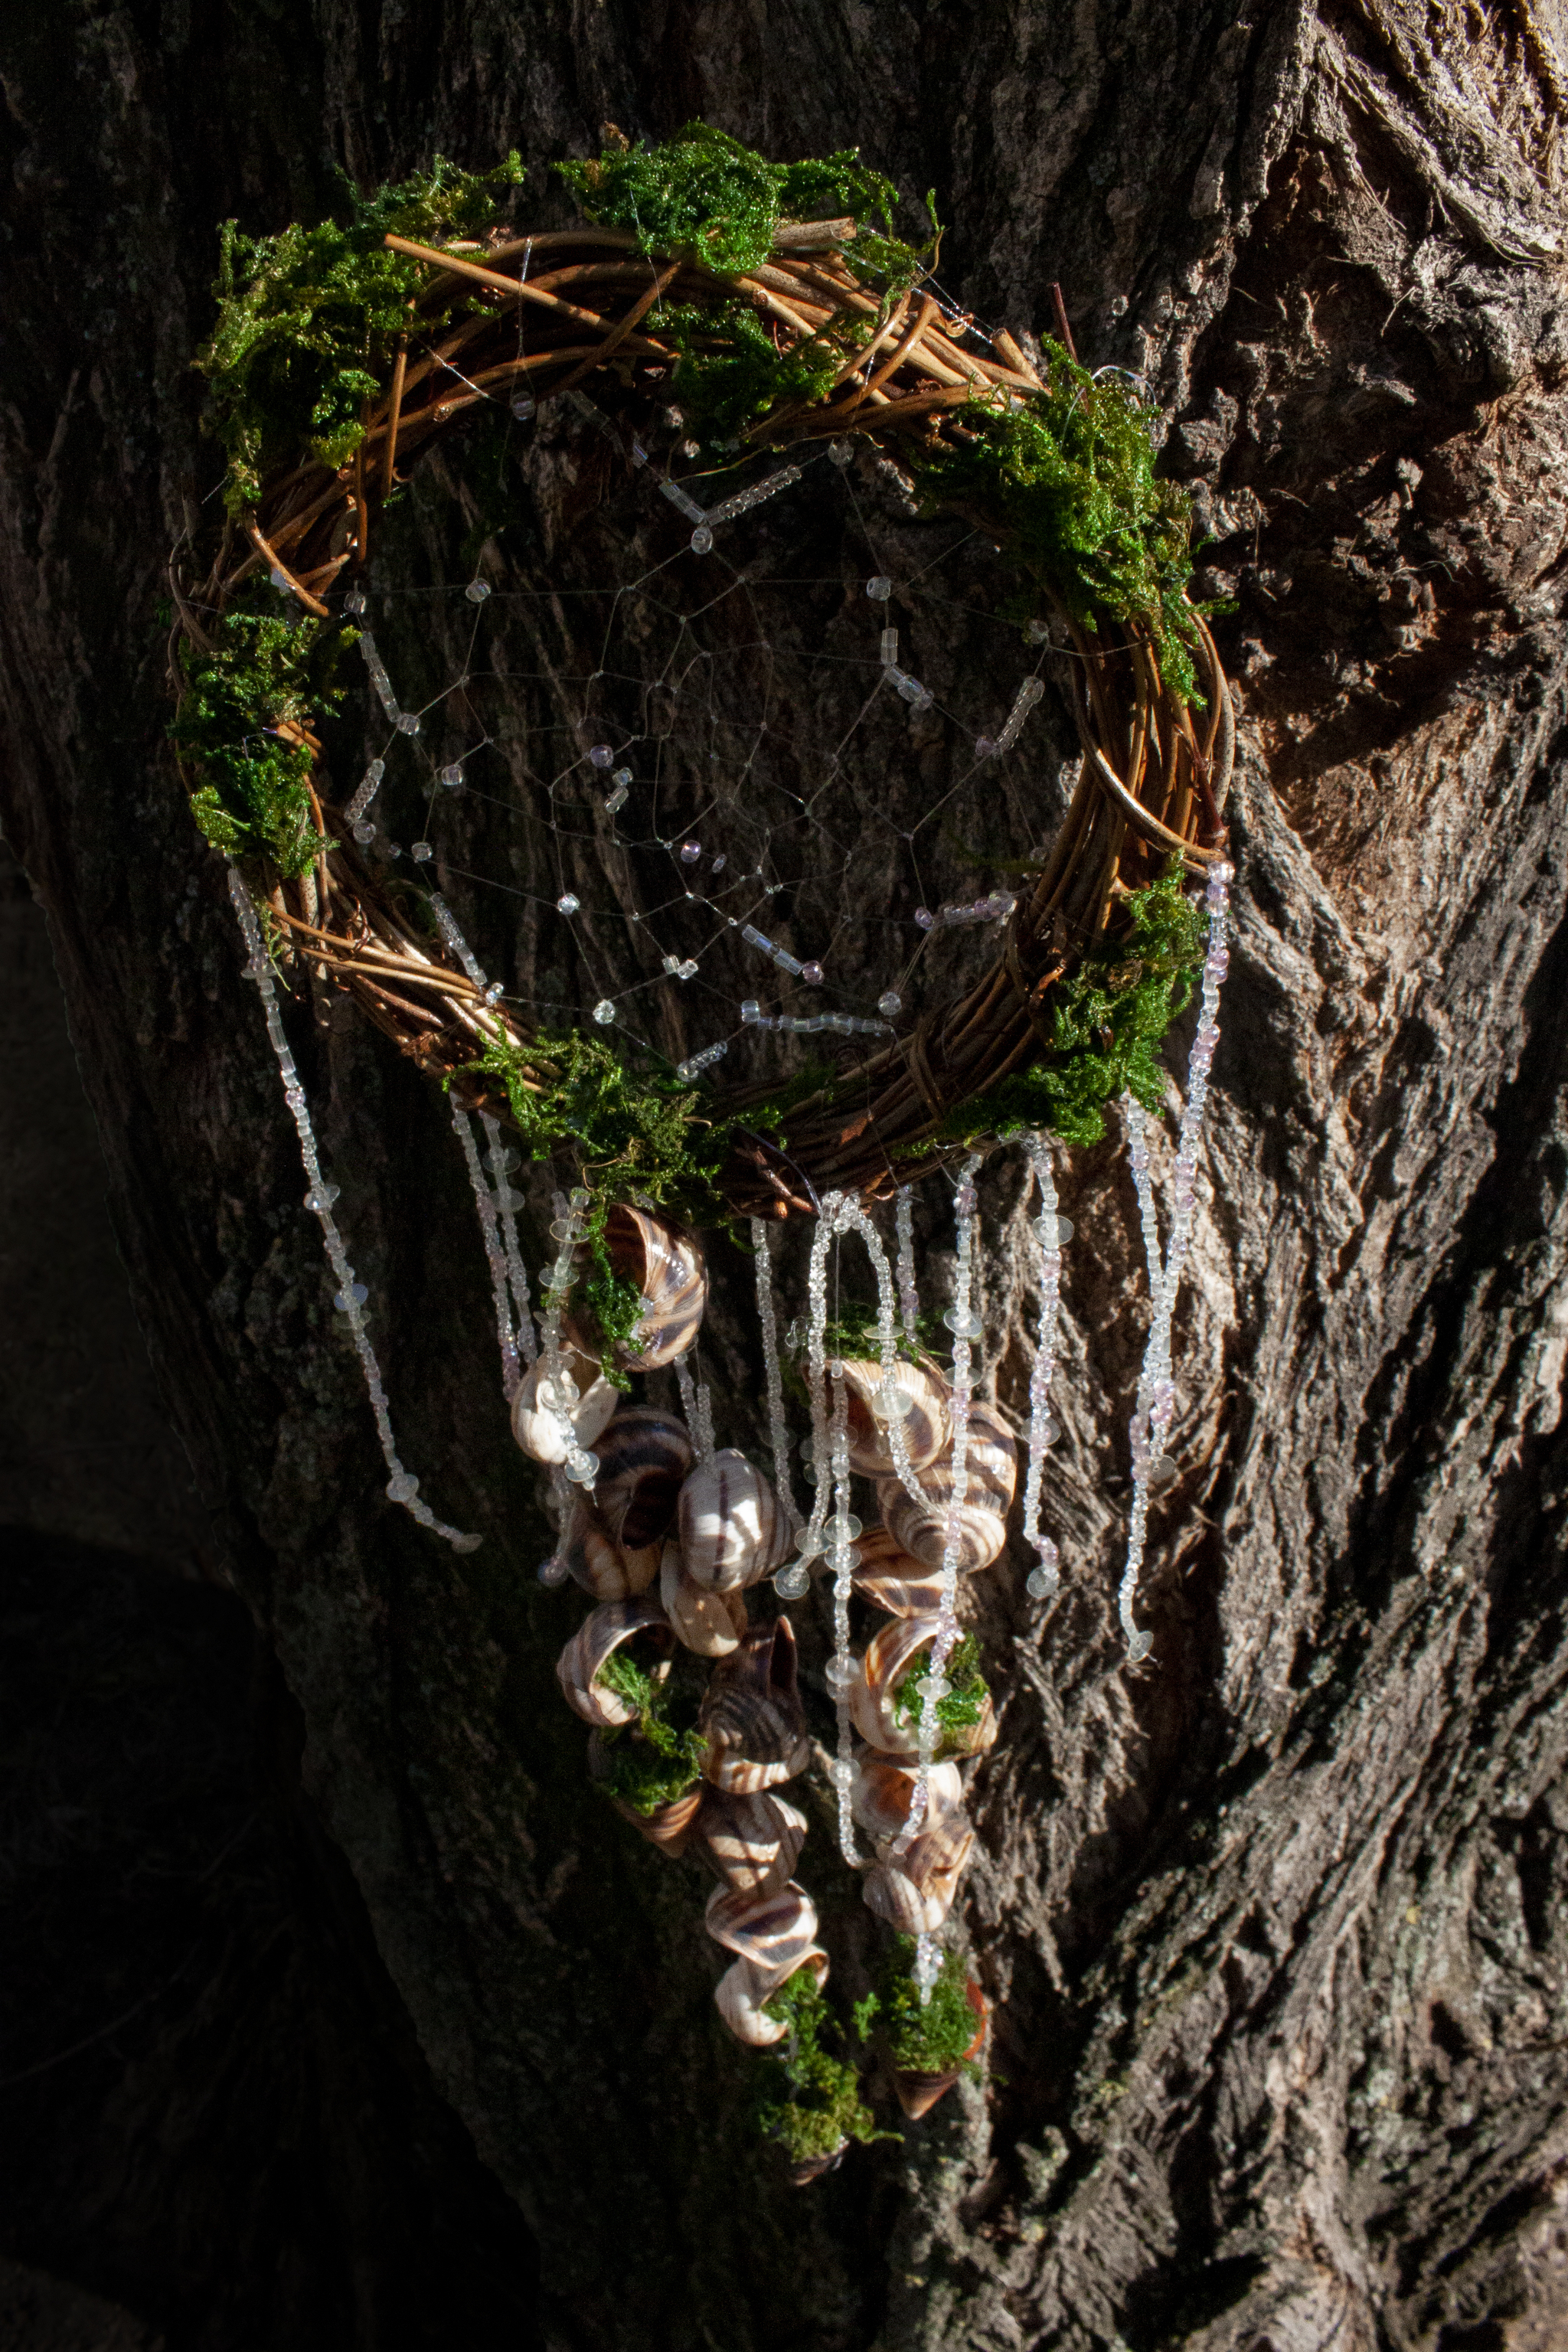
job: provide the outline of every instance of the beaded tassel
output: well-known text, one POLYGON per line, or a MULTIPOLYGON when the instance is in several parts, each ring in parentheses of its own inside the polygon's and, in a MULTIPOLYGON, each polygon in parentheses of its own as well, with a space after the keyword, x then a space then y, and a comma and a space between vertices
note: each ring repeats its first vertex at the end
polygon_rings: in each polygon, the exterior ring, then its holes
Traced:
POLYGON ((321 1223, 324 1249, 340 1286, 334 1302, 347 1319, 364 1379, 388 1475, 387 1496, 461 1553, 475 1550, 482 1538, 447 1527, 417 1496, 418 1479, 405 1470, 398 1454, 390 1420, 389 1404, 362 1312, 366 1288, 357 1281, 331 1209, 339 1189, 324 1181, 305 1097, 279 1014, 271 969, 250 895, 236 866, 228 868, 228 888, 247 951, 246 976, 257 983, 268 1031, 282 1078, 285 1099, 295 1122, 309 1186, 305 1202, 321 1223))
MULTIPOLYGON (((833 1571, 835 1650, 825 1669, 825 1680, 837 1707, 837 1738, 833 1773, 837 1801, 837 1830, 840 1853, 847 1865, 859 1867, 862 1860, 855 1841, 852 1804, 854 1773, 849 1695, 858 1676, 858 1664, 850 1649, 849 1602, 857 1558, 853 1543, 861 1528, 849 1511, 850 1484, 847 1425, 847 1391, 841 1360, 835 1359, 828 1367, 833 1391, 830 1461, 834 1500, 833 1536, 828 1559, 833 1571)), ((820 1477, 818 1495, 826 1494, 829 1480, 820 1477)))
POLYGON ((790 1444, 784 1409, 767 1224, 762 1218, 751 1219, 751 1234, 754 1256, 757 1306, 763 1349, 765 1390, 774 1490, 793 1534, 798 1532, 803 1523, 794 1499, 789 1464, 790 1444))
POLYGON ((469 1118, 454 1098, 451 1107, 452 1123, 463 1150, 478 1211, 491 1286, 497 1331, 502 1364, 503 1394, 510 1404, 521 1380, 520 1357, 510 1313, 506 1261, 500 1234, 495 1203, 483 1171, 469 1118))
MULTIPOLYGON (((930 1669, 924 1682, 919 1732, 919 1764, 906 1822, 891 1850, 896 1855, 907 1852, 925 1822, 929 1807, 930 1771, 942 1730, 937 1708, 949 1688, 944 1669, 960 1636, 955 1607, 964 1507, 968 1485, 968 1433, 973 1375, 972 1339, 978 1336, 971 1308, 976 1193, 973 1181, 983 1156, 973 1153, 965 1162, 955 1197, 957 1260, 953 1307, 947 1319, 954 1336, 951 1409, 952 1426, 951 1487, 943 1555, 937 1632, 930 1651, 930 1669)), ((928 2003, 941 1967, 934 1938, 924 1932, 918 1937, 913 1973, 923 2006, 928 2003)))
POLYGON ((912 1347, 917 1343, 919 1304, 914 1259, 911 1189, 906 1186, 899 1188, 896 1205, 896 1229, 898 1244, 897 1269, 901 1325, 906 1342, 912 1347))
POLYGON ((704 1462, 710 1461, 715 1450, 710 1393, 707 1384, 694 1381, 689 1352, 674 1360, 684 1415, 700 1459, 704 1462))
POLYGON ((510 1175, 519 1163, 519 1153, 502 1143, 500 1124, 488 1114, 481 1114, 488 1147, 488 1163, 496 1180, 495 1199, 516 1319, 518 1342, 523 1362, 531 1367, 538 1356, 538 1341, 534 1325, 529 1280, 517 1234, 516 1213, 521 1198, 510 1187, 510 1175))
POLYGON ((1175 1394, 1172 1375, 1171 1332, 1176 1297, 1191 1238, 1197 1145, 1219 1030, 1216 1015, 1220 989, 1229 963, 1226 940, 1228 887, 1234 870, 1223 862, 1211 868, 1205 891, 1208 928, 1199 1021, 1189 1059, 1186 1097, 1181 1118, 1173 1176, 1172 1225, 1167 1247, 1162 1261, 1148 1152, 1145 1112, 1131 1095, 1122 1097, 1122 1107, 1150 1273, 1152 1317, 1130 1432, 1134 1482, 1126 1563, 1119 1592, 1119 1613, 1131 1664, 1150 1655, 1152 1636, 1133 1622, 1132 1612, 1145 1549, 1151 1484, 1164 1462, 1163 1445, 1173 1415, 1175 1394))
POLYGON ((893 1277, 879 1234, 856 1201, 842 1195, 835 1201, 833 1215, 837 1232, 858 1232, 865 1244, 879 1288, 879 1349, 883 1381, 870 1401, 872 1410, 886 1431, 894 1470, 908 1494, 918 1502, 924 1497, 909 1456, 904 1423, 913 1402, 909 1391, 899 1385, 894 1318, 893 1277))
MULTIPOLYGON (((566 1374, 561 1347, 561 1317, 572 1282, 574 1258, 584 1212, 591 1203, 589 1192, 574 1188, 552 1230, 560 1237, 560 1251, 545 1288, 541 1351, 546 1363, 545 1379, 554 1398, 566 1397, 566 1374)), ((580 1445, 567 1411, 556 1413, 568 1445, 563 1466, 565 1479, 592 1493, 598 1468, 596 1458, 580 1445)), ((573 1382, 571 1402, 575 1400, 575 1386, 573 1382)))
POLYGON ((1044 1454, 1057 1431, 1050 1413, 1049 1391, 1056 1367, 1061 1259, 1057 1196, 1047 1138, 1038 1133, 1024 1137, 1024 1149, 1037 1179, 1041 1207, 1035 1229, 1041 1256, 1041 1303, 1036 1356, 1030 1381, 1030 1418, 1023 1521, 1024 1538, 1037 1552, 1039 1564, 1028 1576, 1026 1588, 1033 1598, 1042 1601, 1053 1598, 1059 1587, 1059 1557, 1056 1544, 1040 1533, 1039 1517, 1044 1454))

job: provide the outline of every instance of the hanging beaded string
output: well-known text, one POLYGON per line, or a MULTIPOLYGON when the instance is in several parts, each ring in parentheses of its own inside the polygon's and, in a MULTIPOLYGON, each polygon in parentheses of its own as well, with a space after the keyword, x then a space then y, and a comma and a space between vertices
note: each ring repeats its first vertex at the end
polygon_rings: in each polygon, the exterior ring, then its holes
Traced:
POLYGON ((910 1459, 904 1423, 913 1407, 913 1395, 899 1382, 895 1328, 893 1277, 879 1234, 858 1202, 848 1196, 838 1196, 833 1217, 837 1233, 857 1232, 865 1244, 879 1289, 879 1349, 883 1381, 870 1399, 870 1409, 885 1429, 895 1472, 907 1492, 916 1502, 923 1500, 923 1492, 910 1459))
POLYGON ((1152 1651, 1152 1636, 1134 1623, 1132 1613, 1146 1544, 1150 1492, 1170 1483, 1176 1470, 1164 1454, 1164 1443, 1173 1415, 1175 1394, 1172 1372, 1171 1335, 1174 1307, 1191 1237, 1197 1147, 1219 1028, 1216 1016, 1220 989, 1228 967, 1226 934, 1228 889, 1235 869, 1223 862, 1211 868, 1205 891, 1208 934, 1203 977, 1200 1016, 1189 1060, 1186 1095, 1180 1123, 1173 1175, 1172 1222, 1168 1245, 1162 1260, 1148 1151, 1146 1113, 1130 1094, 1121 1100, 1149 1266, 1152 1307, 1152 1324, 1130 1429, 1133 1485, 1126 1562, 1119 1593, 1119 1613, 1130 1664, 1141 1663, 1152 1651))
POLYGON ((580 1187, 572 1192, 551 1231, 560 1243, 559 1254, 545 1288, 541 1351, 545 1362, 545 1381, 550 1402, 568 1444, 563 1466, 565 1479, 592 1493, 598 1468, 596 1458, 580 1445, 569 1412, 580 1393, 564 1367, 561 1345, 561 1321, 565 1300, 572 1285, 574 1255, 584 1211, 590 1205, 591 1194, 580 1187))
POLYGON ((1026 1579, 1026 1591, 1040 1601, 1053 1598, 1059 1587, 1059 1554, 1053 1541, 1041 1534, 1039 1520, 1044 1454, 1058 1431, 1050 1412, 1049 1391, 1056 1367, 1061 1262, 1061 1227, 1068 1221, 1059 1219, 1048 1142, 1042 1133, 1024 1137, 1022 1144, 1037 1181, 1041 1206, 1035 1228, 1041 1261, 1041 1302, 1036 1355, 1030 1380, 1030 1417, 1023 1520, 1023 1538, 1037 1554, 1038 1565, 1026 1579))
POLYGON ((826 1259, 835 1236, 837 1194, 828 1194, 823 1202, 808 1264, 807 1286, 806 1380, 812 1419, 812 1445, 817 1477, 809 1521, 800 1538, 797 1555, 774 1579, 775 1590, 785 1599, 800 1598, 809 1587, 809 1564, 822 1554, 830 1493, 830 1482, 823 1473, 828 1455, 829 1421, 826 1371, 826 1259))
MULTIPOLYGON (((905 1822, 891 1849, 895 1856, 907 1853, 925 1822, 929 1807, 930 1773, 942 1732, 937 1708, 949 1688, 945 1668, 961 1635, 955 1612, 963 1510, 968 1488, 968 1439, 973 1373, 972 1340, 983 1335, 971 1307, 976 1192, 973 1180, 984 1155, 975 1152, 966 1160, 955 1195, 957 1262, 953 1306, 944 1318, 954 1338, 951 1407, 952 1429, 950 1495, 942 1562, 937 1630, 923 1685, 916 1781, 905 1822)), ((923 2005, 928 2002, 941 1967, 934 1937, 923 1932, 918 1937, 913 1974, 923 2005)))
POLYGON ((521 1200, 510 1186, 510 1176, 519 1164, 520 1154, 503 1144, 499 1122, 488 1114, 481 1114, 488 1147, 487 1162, 496 1179, 495 1199, 516 1319, 518 1343, 523 1362, 531 1367, 538 1356, 538 1341, 534 1326, 529 1277, 521 1250, 516 1223, 516 1211, 521 1200))
POLYGON ((305 1202, 321 1224, 324 1249, 339 1286, 334 1304, 347 1319, 364 1379, 388 1475, 388 1497, 459 1552, 472 1552, 483 1538, 447 1526, 418 1496, 418 1479, 407 1471, 399 1457, 390 1421, 389 1403, 363 1314, 367 1287, 357 1281, 331 1209, 339 1189, 324 1181, 305 1096, 280 1018, 271 969, 251 896, 237 866, 228 867, 228 888, 248 955, 244 975, 258 985, 268 1035, 281 1074, 285 1099, 295 1122, 309 1186, 305 1202))
MULTIPOLYGON (((859 1664, 850 1650, 849 1603, 857 1559, 854 1543, 861 1529, 859 1521, 849 1512, 850 1475, 847 1423, 847 1389, 841 1360, 835 1358, 827 1368, 833 1392, 830 1461, 834 1503, 829 1563, 833 1572, 835 1649, 825 1669, 825 1682, 836 1704, 837 1725, 837 1752, 833 1770, 837 1801, 837 1832, 840 1852, 847 1864, 858 1868, 862 1863, 855 1840, 852 1804, 854 1772, 849 1696, 858 1677, 859 1664)), ((820 1477, 819 1495, 827 1492, 828 1478, 820 1477)))
POLYGON ((452 1124, 462 1147, 476 1202, 489 1275, 502 1369, 503 1395, 510 1405, 521 1380, 520 1356, 510 1312, 508 1272, 494 1201, 483 1171, 469 1118, 454 1098, 451 1108, 452 1124))
POLYGON ((896 1200, 897 1267, 900 1316, 905 1340, 913 1348, 917 1341, 919 1302, 914 1256, 911 1188, 905 1186, 899 1188, 896 1200))
POLYGON ((694 1348, 674 1360, 684 1416, 700 1460, 705 1462, 711 1460, 715 1448, 710 1394, 708 1384, 694 1381, 691 1364, 696 1353, 694 1348))
POLYGON ((750 1220, 754 1259, 757 1307, 763 1349, 765 1390, 774 1490, 793 1535, 798 1534, 803 1523, 794 1498, 789 1463, 790 1443, 784 1409, 767 1224, 761 1217, 750 1220))

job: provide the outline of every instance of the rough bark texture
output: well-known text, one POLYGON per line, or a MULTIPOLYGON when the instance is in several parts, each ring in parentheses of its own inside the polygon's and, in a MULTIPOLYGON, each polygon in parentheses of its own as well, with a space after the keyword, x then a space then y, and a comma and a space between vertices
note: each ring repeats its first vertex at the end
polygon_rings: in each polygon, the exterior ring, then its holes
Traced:
MULTIPOLYGON (((1568 53, 1557 7, 1234 6, 647 8, 278 5, 240 14, 150 5, 36 11, 0 39, 9 161, 0 558, 5 830, 47 910, 138 1306, 230 1576, 265 1631, 304 1718, 306 1787, 352 1869, 431 2076, 527 2218, 549 2342, 576 2347, 926 2347, 1544 2348, 1568 2326, 1558 2215, 1564 2135, 1563 1380, 1568 677, 1559 637, 1568 324, 1559 256, 1558 144, 1568 53), (221 898, 162 752, 161 557, 215 478, 185 362, 205 330, 216 221, 269 227, 321 201, 329 156, 369 180, 427 157, 584 152, 603 119, 657 134, 696 111, 779 153, 855 143, 952 221, 943 275, 984 314, 1041 326, 1058 276, 1089 358, 1144 368, 1172 418, 1167 462, 1196 486, 1244 703, 1239 923, 1184 1355, 1183 1482, 1159 1517, 1148 1598, 1156 1665, 1121 1672, 1110 1598, 1126 1491, 1121 1437, 1139 1342, 1129 1210, 1105 1151, 1081 1163, 1063 1447, 1052 1474, 1068 1593, 1042 1625, 1014 1567, 989 1583, 980 1629, 1008 1703, 974 1797, 982 1836, 968 1925, 997 2018, 995 2081, 797 2196, 751 2154, 742 2120, 747 2063, 715 2023, 694 1879, 630 1843, 589 1796, 550 1669, 574 1610, 534 1586, 535 1504, 494 1402, 481 1271, 440 1105, 361 1032, 321 1033, 310 1081, 378 1297, 399 1425, 444 1508, 492 1538, 458 1564, 388 1510, 353 1363, 333 1329, 288 1135, 221 898)), ((1027 1264, 1006 1223, 989 1269, 1002 1397, 1019 1395, 1027 1264)), ((733 1309, 716 1334, 736 1387, 747 1375, 733 1309)))

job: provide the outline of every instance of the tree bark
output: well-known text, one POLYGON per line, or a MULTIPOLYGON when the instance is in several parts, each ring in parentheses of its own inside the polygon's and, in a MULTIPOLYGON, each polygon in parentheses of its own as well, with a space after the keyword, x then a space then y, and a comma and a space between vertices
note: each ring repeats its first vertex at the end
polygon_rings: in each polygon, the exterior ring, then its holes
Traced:
MULTIPOLYGON (((104 4, 5 29, 7 289, 0 444, 5 830, 47 911, 140 1313, 226 1560, 304 1715, 306 1785, 351 1866, 433 2078, 528 2220, 559 2346, 1234 2351, 1548 2346, 1568 2324, 1556 2219, 1564 2166, 1563 1385, 1568 672, 1560 642, 1567 341, 1558 193, 1568 47, 1556 5, 1432 14, 1392 1, 1266 6, 786 8, 269 5, 247 14, 104 4), (1164 463, 1194 488, 1240 705, 1238 926, 1182 1349, 1181 1485, 1157 1516, 1145 1597, 1156 1665, 1123 1672, 1112 1606, 1136 1357, 1135 1226, 1107 1145, 1074 1171, 1063 1444, 1051 1471, 1067 1589, 1042 1622, 1014 1561, 987 1582, 979 1625, 1004 1731, 977 1780, 967 1924, 996 2021, 994 2080, 797 2195, 750 2148, 742 2116, 748 2063, 716 2026, 695 1879, 634 1844, 590 1792, 551 1668, 575 1612, 531 1579, 546 1534, 495 1397, 481 1265, 440 1102, 362 1029, 320 1029, 308 1077, 374 1297, 400 1434, 446 1514, 490 1536, 460 1564, 389 1510, 355 1364, 331 1318, 298 1167, 216 871, 194 834, 164 745, 163 558, 216 479, 188 361, 208 328, 217 222, 266 229, 325 205, 331 160, 363 182, 521 148, 541 203, 548 159, 595 146, 601 121, 658 136, 695 112, 781 156, 856 144, 909 191, 936 185, 945 281, 983 316, 1048 331, 1058 278, 1086 358, 1144 373, 1170 421, 1164 463)), ((1026 1381, 1027 1256, 1009 1215, 986 1267, 1004 1401, 1026 1381)), ((734 1392, 748 1380, 739 1260, 729 1261, 714 1341, 734 1392)), ((820 1889, 853 1899, 813 1835, 820 1889)))

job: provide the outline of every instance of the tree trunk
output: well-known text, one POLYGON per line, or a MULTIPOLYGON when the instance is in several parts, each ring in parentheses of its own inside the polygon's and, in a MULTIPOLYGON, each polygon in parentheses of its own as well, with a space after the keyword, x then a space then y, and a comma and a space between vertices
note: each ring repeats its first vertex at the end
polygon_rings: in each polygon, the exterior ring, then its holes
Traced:
MULTIPOLYGON (((1568 2326, 1556 2214, 1566 2160, 1562 1712, 1564 1053, 1567 671, 1559 637, 1567 333, 1556 197, 1568 37, 1548 0, 1489 16, 1401 5, 1047 7, 577 8, 104 5, 0 35, 9 157, 0 566, 5 830, 47 910, 139 1310, 226 1560, 304 1715, 306 1786, 352 1869, 431 2074, 536 2238, 550 2344, 596 2351, 961 2347, 1545 2347, 1568 2326), (856 144, 910 192, 935 184, 945 282, 983 317, 1047 331, 1058 278, 1085 358, 1144 373, 1170 420, 1165 467, 1194 485, 1243 719, 1235 803, 1238 925, 1182 1348, 1181 1486, 1156 1515, 1145 1601, 1155 1664, 1124 1671, 1113 1609, 1136 1353, 1135 1223, 1108 1144, 1072 1174, 1064 1444, 1051 1472, 1066 1593, 1042 1620, 1013 1560, 989 1580, 979 1626, 1004 1730, 977 1780, 967 1925, 995 2021, 994 2080, 795 2193, 746 2137, 746 2058, 716 2026, 697 1879, 637 1845, 591 1793, 551 1667, 576 1612, 531 1576, 548 1535, 496 1401, 482 1265, 439 1099, 363 1028, 320 1030, 308 1078, 373 1297, 401 1437, 438 1508, 490 1538, 460 1563, 391 1511, 355 1363, 331 1318, 297 1160, 215 863, 201 850, 165 750, 164 557, 217 478, 187 362, 209 327, 217 222, 266 230, 326 205, 331 159, 365 184, 446 153, 477 165, 519 146, 541 205, 549 159, 594 147, 601 121, 659 136, 695 112, 781 157, 856 144)), ((1026 1381, 1027 1259, 1009 1214, 986 1269, 1004 1400, 1026 1381)), ((737 1257, 715 1340, 734 1391, 748 1380, 737 1257)), ((813 1832, 820 1891, 854 1896, 813 1832)))

